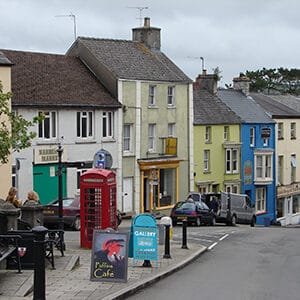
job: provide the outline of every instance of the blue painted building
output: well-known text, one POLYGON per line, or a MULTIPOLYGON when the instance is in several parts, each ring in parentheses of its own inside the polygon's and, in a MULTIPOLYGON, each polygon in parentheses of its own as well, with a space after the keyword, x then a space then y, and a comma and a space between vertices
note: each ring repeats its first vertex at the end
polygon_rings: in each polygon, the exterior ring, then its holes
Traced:
POLYGON ((276 220, 276 199, 275 154, 275 122, 265 112, 249 95, 249 78, 242 76, 238 78, 234 78, 234 89, 222 89, 218 90, 218 98, 223 102, 242 119, 241 128, 241 164, 240 168, 241 178, 241 193, 247 194, 255 204, 257 217, 257 224, 264 224, 270 220, 276 220))

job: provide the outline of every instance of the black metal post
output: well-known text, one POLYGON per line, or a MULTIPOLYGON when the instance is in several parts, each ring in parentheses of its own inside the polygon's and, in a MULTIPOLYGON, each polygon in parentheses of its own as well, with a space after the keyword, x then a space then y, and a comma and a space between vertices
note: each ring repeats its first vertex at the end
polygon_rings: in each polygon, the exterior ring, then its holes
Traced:
POLYGON ((150 260, 144 260, 143 267, 152 267, 151 262, 150 260))
POLYGON ((163 257, 164 258, 171 258, 170 251, 170 225, 168 224, 169 225, 165 225, 165 253, 163 257))
POLYGON ((37 226, 32 229, 32 230, 34 234, 34 291, 33 300, 46 300, 45 293, 45 240, 45 236, 48 231, 44 226, 37 226))
POLYGON ((63 231, 61 232, 59 232, 60 238, 60 244, 61 249, 65 250, 64 235, 63 233, 64 229, 63 210, 62 183, 62 156, 63 150, 61 144, 59 144, 58 147, 57 151, 58 153, 58 169, 57 173, 58 177, 58 199, 59 203, 58 212, 59 221, 58 228, 63 231))
POLYGON ((183 220, 182 223, 182 247, 180 248, 184 249, 188 249, 187 242, 187 220, 183 220))

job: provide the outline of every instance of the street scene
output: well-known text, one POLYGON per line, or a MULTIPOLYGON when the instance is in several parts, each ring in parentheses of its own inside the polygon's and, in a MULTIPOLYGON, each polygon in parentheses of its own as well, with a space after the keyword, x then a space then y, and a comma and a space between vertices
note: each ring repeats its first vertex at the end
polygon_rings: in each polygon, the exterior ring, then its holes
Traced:
POLYGON ((299 148, 300 136, 300 72, 298 55, 300 2, 294 0, 210 1, 99 0, 75 1, 0 0, 0 299, 68 300, 157 299, 293 299, 299 299, 299 266, 300 188, 299 148))

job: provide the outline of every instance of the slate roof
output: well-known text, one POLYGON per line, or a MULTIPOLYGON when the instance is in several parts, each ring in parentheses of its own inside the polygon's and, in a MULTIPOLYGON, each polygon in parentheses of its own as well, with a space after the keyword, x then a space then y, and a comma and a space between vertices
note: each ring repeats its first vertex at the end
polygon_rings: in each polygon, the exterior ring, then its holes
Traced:
MULTIPOLYGON (((257 103, 267 112, 274 118, 298 118, 300 117, 300 113, 289 107, 277 101, 276 100, 273 96, 260 93, 250 93, 250 95, 254 100, 257 103)), ((299 103, 300 105, 300 100, 299 103)))
POLYGON ((241 118, 243 123, 275 123, 256 102, 250 97, 245 96, 242 92, 238 90, 228 89, 219 89, 217 94, 221 101, 224 103, 241 118))
POLYGON ((163 53, 157 50, 151 50, 142 43, 134 41, 107 39, 103 39, 80 37, 74 42, 80 44, 88 49, 90 53, 118 78, 123 79, 155 81, 180 82, 192 83, 192 80, 186 75, 163 53))
POLYGON ((12 64, 2 52, 0 52, 0 65, 12 65, 12 64))
POLYGON ((0 50, 13 64, 12 69, 12 105, 17 106, 41 106, 84 107, 88 106, 114 108, 121 107, 121 104, 114 98, 109 93, 99 82, 96 78, 82 63, 78 58, 62 55, 6 50, 0 50))
POLYGON ((298 112, 300 112, 300 97, 297 97, 293 95, 285 94, 287 95, 272 95, 271 97, 275 100, 297 111, 298 112))
POLYGON ((194 118, 194 125, 202 125, 232 124, 241 124, 241 119, 228 107, 216 96, 210 93, 204 89, 196 88, 194 91, 193 96, 194 118))

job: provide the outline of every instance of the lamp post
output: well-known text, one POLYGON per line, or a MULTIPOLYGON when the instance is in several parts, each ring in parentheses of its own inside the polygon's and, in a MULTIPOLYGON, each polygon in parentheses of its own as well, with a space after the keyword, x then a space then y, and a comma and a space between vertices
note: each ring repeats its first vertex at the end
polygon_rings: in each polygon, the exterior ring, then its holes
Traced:
POLYGON ((65 251, 64 235, 63 231, 64 231, 63 209, 62 184, 62 156, 63 150, 61 144, 59 143, 57 151, 58 153, 58 169, 57 173, 58 177, 58 200, 59 204, 58 211, 59 224, 58 224, 60 231, 61 229, 60 236, 61 246, 65 251))

